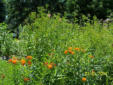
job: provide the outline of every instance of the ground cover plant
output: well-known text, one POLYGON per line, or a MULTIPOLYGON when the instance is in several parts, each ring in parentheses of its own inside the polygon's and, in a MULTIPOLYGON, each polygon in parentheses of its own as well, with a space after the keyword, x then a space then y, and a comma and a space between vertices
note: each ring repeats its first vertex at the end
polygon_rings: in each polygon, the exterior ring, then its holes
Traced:
MULTIPOLYGON (((103 24, 103 25, 94 17, 93 22, 94 20, 94 24, 90 24, 91 21, 87 20, 83 27, 76 23, 71 23, 71 22, 63 17, 62 18, 58 15, 45 14, 41 10, 37 17, 35 12, 31 13, 29 17, 24 21, 24 25, 19 25, 20 33, 19 39, 16 39, 12 38, 13 34, 6 30, 7 26, 6 24, 0 24, 0 33, 1 31, 0 38, 0 52, 1 50, 0 56, 4 56, 4 55, 9 57, 8 61, 4 60, 0 60, 0 85, 112 85, 113 83, 113 77, 112 79, 113 71, 113 67, 112 69, 113 61, 113 28, 113 24, 103 24)), ((76 22, 76 18, 75 21, 76 22)))

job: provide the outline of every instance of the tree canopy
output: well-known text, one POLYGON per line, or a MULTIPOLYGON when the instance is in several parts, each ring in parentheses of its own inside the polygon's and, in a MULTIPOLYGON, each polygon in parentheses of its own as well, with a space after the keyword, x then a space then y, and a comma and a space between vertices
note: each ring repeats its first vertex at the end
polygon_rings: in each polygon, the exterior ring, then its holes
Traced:
POLYGON ((5 17, 5 7, 3 1, 0 0, 0 22, 4 21, 5 17))
MULTIPOLYGON (((96 0, 4 0, 6 3, 6 12, 8 17, 6 21, 8 25, 8 29, 9 28, 13 30, 14 29, 25 20, 32 11, 36 11, 34 12, 38 13, 37 7, 42 6, 46 8, 46 9, 52 13, 61 13, 61 15, 65 15, 63 14, 66 13, 66 16, 74 18, 72 17, 81 17, 83 15, 88 16, 90 15, 91 17, 96 16, 100 19, 104 19, 108 16, 113 12, 113 1, 111 0, 98 0, 100 1, 96 0)), ((4 13, 4 6, 2 2, 0 2, 0 20, 3 21, 4 19, 5 14, 4 13)))

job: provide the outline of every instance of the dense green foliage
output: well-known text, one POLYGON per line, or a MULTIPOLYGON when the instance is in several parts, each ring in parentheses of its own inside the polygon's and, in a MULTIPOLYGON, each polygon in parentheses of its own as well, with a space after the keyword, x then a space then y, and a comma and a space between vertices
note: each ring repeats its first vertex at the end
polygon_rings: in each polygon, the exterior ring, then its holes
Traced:
POLYGON ((75 15, 80 16, 83 14, 86 14, 84 15, 89 16, 90 14, 91 17, 96 15, 98 17, 96 18, 103 19, 104 19, 113 12, 113 5, 112 7, 113 3, 112 0, 66 0, 66 7, 64 7, 68 10, 66 10, 70 15, 70 16, 74 15, 72 16, 77 16, 75 15))
POLYGON ((5 7, 3 3, 4 2, 0 0, 0 22, 3 22, 5 19, 5 7))
MULTIPOLYGON (((0 85, 113 85, 113 77, 112 79, 113 71, 113 32, 113 23, 108 23, 110 24, 105 23, 101 24, 97 18, 101 19, 101 18, 105 18, 113 12, 113 5, 112 7, 113 2, 110 0, 53 0, 3 0, 6 1, 5 5, 7 9, 6 12, 8 16, 7 21, 6 19, 7 24, 3 23, 0 24, 0 69, 0 85), (13 38, 14 34, 10 32, 7 28, 12 29, 13 32, 17 31, 17 34, 19 31, 19 35, 17 39, 13 38), (7 61, 1 59, 2 56, 5 56, 10 59, 7 61), (72 18, 73 22, 69 22, 72 18), (80 25, 84 22, 83 26, 80 25), (42 5, 43 7, 38 7, 42 5), (96 15, 98 18, 94 17, 96 15), (91 18, 91 20, 88 19, 91 18), (80 24, 77 23, 80 22, 80 24)), ((1 22, 3 17, 5 16, 4 11, 3 13, 4 8, 1 8, 0 12, 1 22)), ((2 7, 3 3, 1 6, 2 7)))
POLYGON ((22 23, 28 16, 32 11, 35 11, 37 14, 39 10, 38 11, 37 7, 42 6, 46 8, 46 14, 49 10, 51 13, 52 14, 57 13, 61 13, 61 16, 65 16, 64 15, 68 17, 68 19, 75 19, 76 16, 79 19, 81 19, 82 15, 84 15, 90 18, 91 19, 94 17, 92 16, 97 16, 97 18, 102 19, 104 19, 108 17, 113 11, 113 5, 112 7, 113 1, 111 0, 98 0, 100 1, 96 0, 36 0, 38 1, 34 0, 8 0, 8 1, 6 0, 7 4, 8 18, 7 20, 6 20, 9 25, 8 28, 10 28, 14 30, 15 28, 19 26, 19 24, 23 24, 22 23))
POLYGON ((58 11, 56 10, 52 10, 58 8, 55 6, 57 5, 52 3, 56 2, 58 5, 57 1, 58 2, 57 0, 55 2, 54 0, 52 1, 42 0, 44 1, 40 0, 36 0, 38 1, 34 0, 30 1, 32 0, 24 0, 26 1, 22 0, 10 0, 6 1, 7 3, 8 18, 7 21, 6 19, 8 26, 9 24, 8 28, 12 29, 14 32, 14 29, 20 25, 21 23, 22 25, 22 23, 28 16, 31 12, 35 11, 37 14, 38 10, 37 7, 40 6, 45 6, 46 4, 50 4, 49 5, 48 9, 51 11, 58 11))
MULTIPOLYGON (((113 80, 112 76, 113 70, 112 66, 113 64, 113 45, 113 24, 109 24, 109 28, 105 23, 103 27, 95 17, 94 20, 94 25, 90 24, 89 22, 85 23, 85 26, 83 27, 76 23, 75 24, 69 23, 67 19, 54 15, 50 18, 47 14, 44 14, 41 10, 40 12, 37 16, 35 12, 34 12, 30 14, 30 15, 25 21, 25 25, 23 26, 19 26, 20 32, 21 30, 20 35, 18 40, 12 38, 12 34, 7 33, 9 31, 5 31, 7 34, 4 39, 3 36, 4 35, 0 35, 1 42, 1 56, 7 54, 10 58, 14 56, 17 57, 18 61, 17 63, 5 62, 7 61, 0 62, 0 66, 3 66, 1 71, 0 69, 0 73, 1 77, 0 84, 2 84, 3 83, 7 85, 6 79, 7 80, 9 81, 8 85, 16 85, 14 84, 23 85, 89 85, 111 85, 113 84, 113 80), (29 67, 27 63, 28 60, 25 59, 25 56, 29 56, 29 55, 33 57, 32 61, 32 65, 29 67), (26 61, 25 66, 21 65, 21 59, 27 60, 26 61), (27 82, 25 82, 24 78, 27 78, 25 77, 29 78, 27 82), (5 41, 3 42, 2 38, 5 41), (3 65, 6 64, 7 66, 3 65), (5 78, 3 76, 4 74, 5 78)), ((1 24, 1 28, 5 29, 6 28, 5 24, 1 24)))

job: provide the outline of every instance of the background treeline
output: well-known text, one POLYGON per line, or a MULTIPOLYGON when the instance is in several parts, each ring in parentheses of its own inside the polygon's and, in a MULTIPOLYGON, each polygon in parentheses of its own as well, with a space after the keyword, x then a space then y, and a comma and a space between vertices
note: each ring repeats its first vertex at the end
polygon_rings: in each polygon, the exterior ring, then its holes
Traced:
POLYGON ((0 0, 0 22, 4 21, 5 17, 5 7, 3 1, 0 0))
POLYGON ((93 16, 97 16, 97 18, 101 19, 105 19, 112 14, 113 10, 113 1, 111 0, 4 0, 5 3, 3 5, 3 0, 2 1, 0 0, 0 22, 4 20, 5 15, 6 14, 9 17, 6 20, 6 21, 9 25, 8 27, 13 29, 14 28, 15 28, 24 21, 31 12, 34 11, 37 13, 38 13, 38 11, 37 7, 42 6, 46 8, 48 12, 49 11, 52 15, 52 13, 61 13, 61 17, 62 16, 66 15, 68 17, 66 18, 72 19, 76 17, 80 20, 82 15, 88 16, 91 20, 93 16), (5 12, 5 14, 3 13, 5 12))

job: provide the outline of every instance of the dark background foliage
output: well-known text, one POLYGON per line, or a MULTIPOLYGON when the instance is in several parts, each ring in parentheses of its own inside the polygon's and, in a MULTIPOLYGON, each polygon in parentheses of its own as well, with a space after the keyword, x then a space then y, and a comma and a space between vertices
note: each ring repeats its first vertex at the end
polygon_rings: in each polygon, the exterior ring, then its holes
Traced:
POLYGON ((2 1, 0 0, 0 22, 4 21, 5 17, 5 7, 2 1))
MULTIPOLYGON (((68 19, 77 17, 79 20, 81 16, 84 15, 89 17, 89 15, 91 20, 93 16, 97 16, 98 19, 106 19, 113 11, 113 1, 111 0, 4 0, 6 1, 5 6, 6 4, 6 14, 8 15, 8 19, 7 17, 6 21, 9 26, 7 27, 13 30, 17 27, 18 27, 19 24, 23 24, 22 23, 32 11, 36 11, 34 12, 38 13, 38 11, 37 7, 41 6, 45 7, 48 11, 50 11, 51 15, 53 13, 61 13, 62 17, 65 14, 66 15, 68 19)), ((4 5, 3 4, 1 0, 0 3, 0 21, 3 21, 5 17, 4 11, 5 11, 4 5)))

